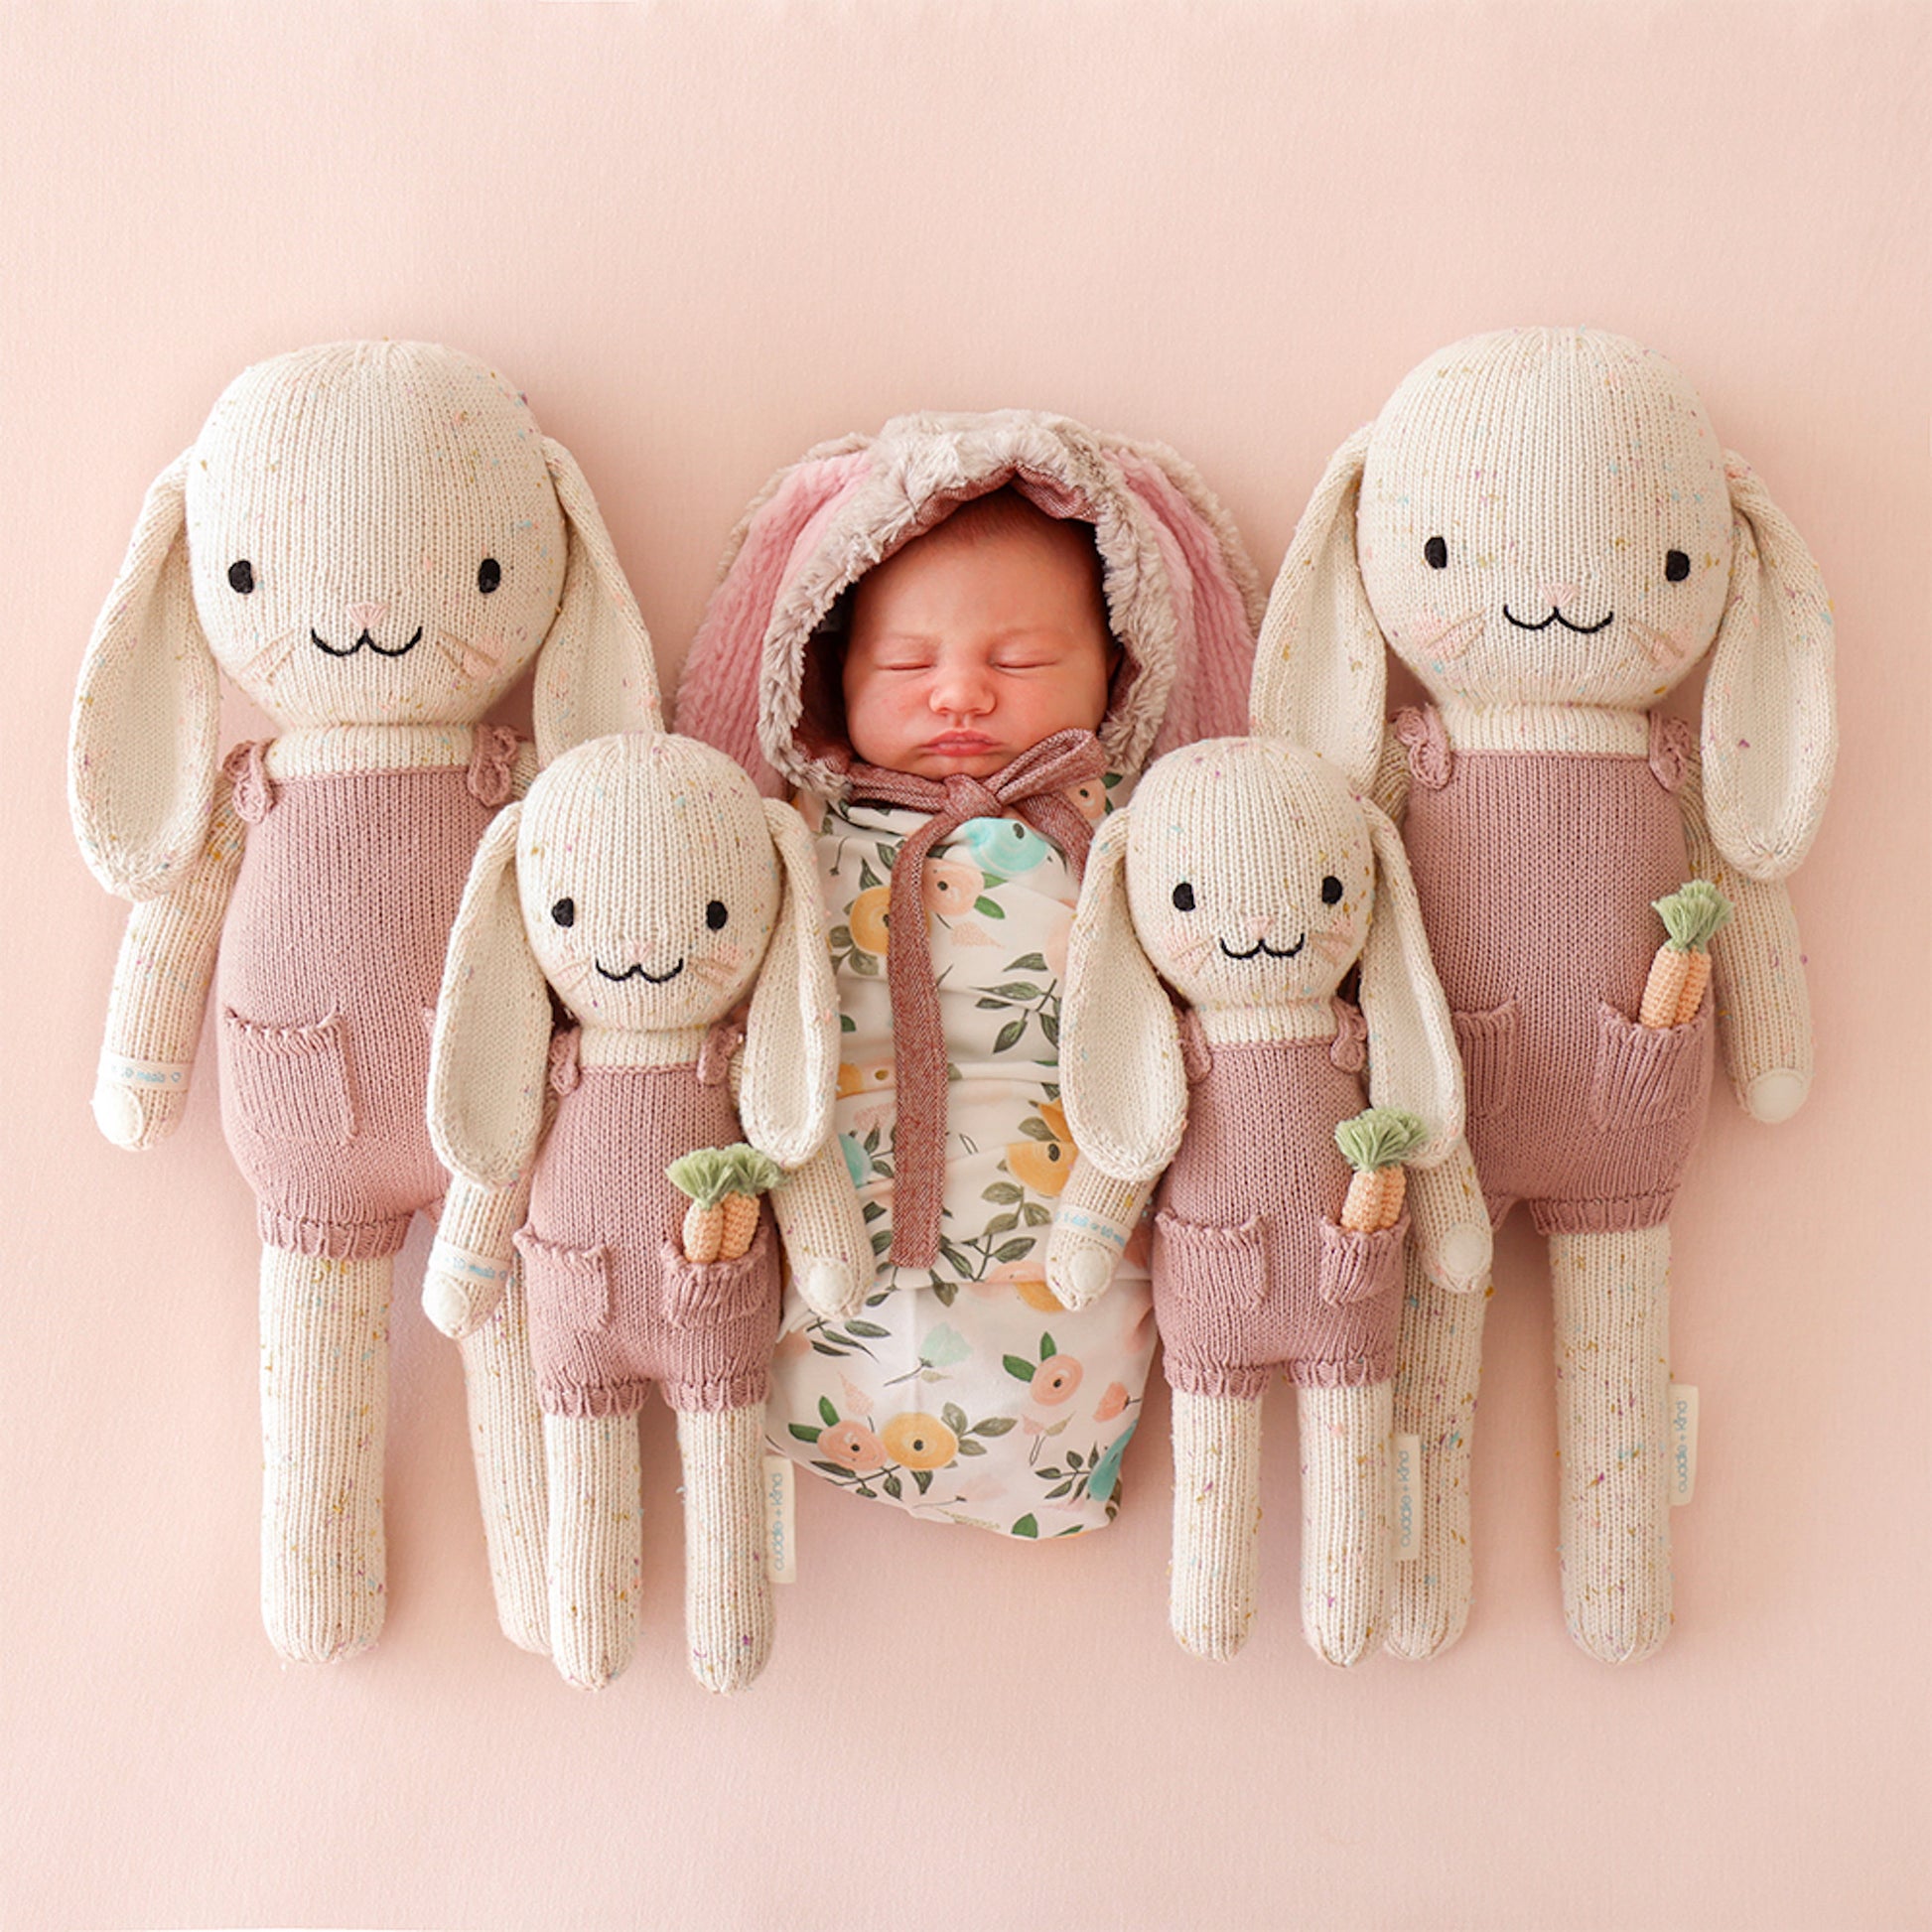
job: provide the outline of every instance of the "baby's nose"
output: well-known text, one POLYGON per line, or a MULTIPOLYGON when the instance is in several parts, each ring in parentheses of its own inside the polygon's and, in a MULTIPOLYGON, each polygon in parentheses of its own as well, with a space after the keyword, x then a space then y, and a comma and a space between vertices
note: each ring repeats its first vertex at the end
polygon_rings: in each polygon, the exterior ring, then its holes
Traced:
POLYGON ((1559 609, 1576 598, 1579 586, 1575 580, 1546 583, 1542 587, 1542 595, 1549 606, 1559 609))
POLYGON ((347 608, 351 623, 358 631, 371 630, 384 620, 391 606, 385 602, 353 604, 347 608))

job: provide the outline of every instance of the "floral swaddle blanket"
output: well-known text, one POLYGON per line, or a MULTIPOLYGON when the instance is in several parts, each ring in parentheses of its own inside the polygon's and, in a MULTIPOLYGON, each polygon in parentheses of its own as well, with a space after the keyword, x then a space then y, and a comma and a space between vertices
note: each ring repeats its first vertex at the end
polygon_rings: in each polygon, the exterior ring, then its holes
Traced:
MULTIPOLYGON (((915 1515, 1038 1539, 1103 1527, 1119 1508, 1119 1464, 1137 1424, 1155 1340, 1145 1236, 1137 1234, 1104 1299, 1076 1314, 1061 1308, 1044 1284, 1045 1233, 1075 1152, 1058 1102, 1058 993, 1079 883, 1054 845, 1015 818, 971 819, 927 855, 922 881, 948 1064, 945 1181, 939 1255, 930 1269, 890 1264, 894 1170, 894 1036, 886 968, 890 875, 901 841, 922 823, 916 811, 874 804, 829 805, 809 795, 796 801, 816 835, 844 1030, 836 1125, 881 1264, 872 1293, 856 1317, 824 1320, 788 1286, 766 1412, 773 1446, 857 1495, 894 1502, 915 1515)), ((1113 776, 1077 794, 1091 819, 1125 794, 1113 776)))

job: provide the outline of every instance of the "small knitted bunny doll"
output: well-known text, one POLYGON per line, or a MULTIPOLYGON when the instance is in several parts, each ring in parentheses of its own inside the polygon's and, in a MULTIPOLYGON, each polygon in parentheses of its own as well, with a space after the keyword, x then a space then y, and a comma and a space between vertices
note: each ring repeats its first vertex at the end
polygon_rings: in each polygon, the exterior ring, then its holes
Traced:
POLYGON ((1461 1075, 1446 1004, 1432 968, 1402 847, 1388 819, 1320 759, 1279 741, 1228 738, 1179 749, 1159 760, 1095 838, 1069 951, 1061 1039, 1063 1100, 1081 1154, 1058 1204, 1046 1265, 1053 1292, 1076 1308, 1103 1289, 1153 1184, 1164 1175, 1155 1223, 1154 1299, 1173 1400, 1175 1508, 1171 1609, 1175 1636, 1195 1655, 1225 1660, 1244 1642, 1254 1608, 1261 1392, 1279 1367, 1298 1384, 1304 1475, 1303 1619, 1309 1642, 1330 1662, 1352 1665, 1384 1630, 1391 1559, 1391 1398, 1407 1212, 1359 1213, 1336 1129, 1362 1113, 1364 1046, 1376 1108, 1413 1114, 1397 1143, 1418 1170, 1413 1212, 1422 1253, 1455 1287, 1469 1287, 1487 1272, 1489 1239, 1461 1131, 1461 1075), (1334 996, 1359 957, 1361 1011, 1334 996), (1190 1008, 1177 1022, 1169 988, 1190 1008))
MULTIPOLYGON (((587 485, 567 450, 542 436, 516 388, 476 359, 421 343, 345 343, 297 351, 249 368, 225 390, 195 443, 153 484, 82 668, 71 733, 70 805, 83 856, 104 887, 135 901, 115 976, 93 1107, 116 1144, 143 1150, 180 1122, 211 978, 217 981, 222 1111, 229 1144, 256 1196, 262 1242, 263 1615, 273 1644, 291 1660, 329 1661, 373 1642, 384 1614, 383 1467, 390 1278, 414 1211, 434 1209, 475 1248, 521 1216, 517 1194, 447 1182, 424 1124, 429 1033, 448 932, 478 839, 530 764, 511 732, 478 722, 543 646, 534 703, 544 753, 657 716, 649 643, 587 485), (221 671, 275 720, 281 736, 217 759, 221 671)), ((508 1635, 544 1647, 540 1435, 515 1284, 500 1314, 462 1347, 498 1611, 508 1635)))
MULTIPOLYGON (((636 733, 578 747, 538 776, 525 802, 500 812, 479 851, 452 937, 435 1034, 429 1116, 438 1153, 476 1186, 505 1190, 530 1177, 530 1221, 514 1238, 523 1260, 549 1474, 550 1644, 559 1669, 576 1685, 599 1688, 623 1668, 634 1644, 640 1555, 638 1411, 653 1381, 676 1413, 684 1475, 691 1668, 711 1690, 737 1690, 761 1669, 772 1641, 760 1481, 763 1405, 779 1307, 778 1254, 755 1192, 780 1169, 799 1170, 771 1190, 793 1266, 817 1295, 836 1302, 871 1274, 871 1246, 844 1159, 829 1138, 838 1053, 837 1014, 810 837, 790 806, 763 799, 728 757, 688 739, 636 733), (702 1226, 711 1195, 742 1228, 726 1254, 702 1226), (552 1038, 551 990, 578 1025, 552 1038), (548 1121, 542 1107, 546 1060, 557 1103, 548 1121), (750 989, 746 1029, 726 1020, 750 989)), ((455 1257, 439 1291, 439 1318, 464 1326, 487 1314, 490 1287, 508 1265, 509 1231, 490 1250, 455 1257)))
MULTIPOLYGON (((1690 382, 1661 356, 1600 331, 1526 329, 1473 338, 1428 357, 1332 459, 1281 568, 1256 663, 1256 721, 1329 755, 1402 822, 1426 922, 1467 1065, 1469 1140, 1494 1219, 1521 1203, 1551 1244, 1559 1401, 1560 1548, 1567 1620, 1578 1643, 1606 1662, 1641 1659, 1665 1641, 1672 1618, 1667 1459, 1669 1211, 1704 1116, 1717 1029, 1739 1102, 1760 1122, 1785 1120, 1805 1098, 1813 1058, 1802 950, 1783 880, 1805 854, 1823 811, 1835 748, 1831 605, 1803 542, 1744 461, 1724 451, 1690 382), (1667 921, 1673 947, 1700 944, 1728 909, 1714 946, 1715 996, 1658 1008, 1644 990, 1667 921), (1436 703, 1401 715, 1384 739, 1384 644, 1416 673, 1436 703), (1709 652, 1700 762, 1692 728, 1652 708, 1709 652)), ((1424 1446, 1423 1556, 1400 1567, 1390 1642, 1402 1654, 1425 1657, 1456 1638, 1470 1606, 1469 1473, 1483 1308, 1413 1278, 1405 1311, 1395 1426, 1424 1446)))

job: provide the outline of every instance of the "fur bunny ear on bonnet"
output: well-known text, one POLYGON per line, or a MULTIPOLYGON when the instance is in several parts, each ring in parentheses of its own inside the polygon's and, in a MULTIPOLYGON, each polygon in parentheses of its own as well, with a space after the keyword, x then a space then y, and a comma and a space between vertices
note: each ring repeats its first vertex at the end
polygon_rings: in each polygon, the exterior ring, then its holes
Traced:
POLYGON ((876 438, 850 437, 820 446, 767 483, 733 536, 719 584, 692 647, 678 695, 677 728, 729 753, 771 794, 793 783, 836 797, 842 792, 840 709, 812 646, 842 593, 869 570, 974 497, 1011 485, 1049 515, 1090 522, 1102 563, 1110 624, 1127 660, 1099 735, 1116 769, 1133 771, 1167 746, 1235 727, 1242 716, 1260 601, 1257 580, 1231 521, 1190 467, 1166 447, 1099 436, 1065 418, 1022 410, 977 415, 912 415, 890 421, 876 438))

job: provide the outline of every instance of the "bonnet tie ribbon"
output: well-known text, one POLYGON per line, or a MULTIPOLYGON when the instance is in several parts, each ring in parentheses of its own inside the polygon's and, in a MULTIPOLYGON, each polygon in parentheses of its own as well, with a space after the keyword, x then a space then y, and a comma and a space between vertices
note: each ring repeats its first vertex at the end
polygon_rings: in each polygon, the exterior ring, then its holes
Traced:
POLYGON ((853 761, 848 769, 852 796, 930 814, 922 827, 904 840, 894 865, 889 899, 888 981, 893 1025, 897 1098, 895 1133, 894 1231, 890 1260, 896 1266, 930 1267, 938 1256, 947 1111, 947 1065, 938 990, 933 974, 923 889, 924 860, 931 849, 970 819, 1015 816, 1058 846, 1077 877, 1083 870, 1092 832, 1087 817, 1063 792, 1104 772, 1106 757, 1092 732, 1069 729, 1054 733, 986 778, 953 773, 941 781, 853 761))

